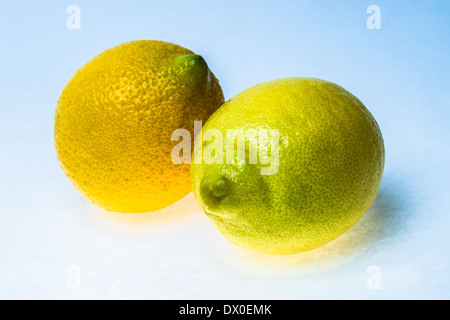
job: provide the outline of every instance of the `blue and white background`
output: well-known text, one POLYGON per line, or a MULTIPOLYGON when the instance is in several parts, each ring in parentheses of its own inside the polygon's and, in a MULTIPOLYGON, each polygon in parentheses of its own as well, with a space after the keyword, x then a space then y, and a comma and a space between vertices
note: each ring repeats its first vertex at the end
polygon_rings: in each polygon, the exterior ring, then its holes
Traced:
POLYGON ((0 298, 7 299, 450 299, 450 237, 450 63, 450 1, 386 1, 382 0, 322 1, 208 1, 204 0, 126 1, 2 1, 0 7, 0 298), (76 70, 93 57, 108 48, 137 39, 164 40, 184 46, 203 56, 221 83, 226 99, 257 83, 284 77, 317 77, 337 83, 360 98, 377 120, 384 136, 386 151, 386 167, 379 194, 371 209, 354 228, 328 245, 306 253, 289 256, 269 256, 246 251, 227 242, 209 223, 191 195, 160 212, 127 216, 106 212, 91 205, 78 194, 60 169, 53 146, 53 115, 56 102, 65 84, 76 70), (369 5, 377 5, 380 10, 380 29, 368 29, 369 5), (80 10, 80 29, 68 29, 67 22, 71 15, 66 9, 75 4, 80 10))

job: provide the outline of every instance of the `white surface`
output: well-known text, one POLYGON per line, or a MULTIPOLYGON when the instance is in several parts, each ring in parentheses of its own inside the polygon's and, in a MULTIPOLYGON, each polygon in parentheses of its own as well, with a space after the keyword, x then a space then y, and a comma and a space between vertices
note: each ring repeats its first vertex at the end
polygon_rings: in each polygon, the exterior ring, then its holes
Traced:
POLYGON ((201 299, 450 299, 449 253, 450 194, 449 181, 450 134, 449 55, 448 2, 377 1, 382 13, 381 30, 368 30, 366 25, 368 1, 333 2, 329 1, 262 2, 160 1, 146 3, 77 1, 81 11, 81 30, 66 29, 67 9, 71 1, 30 3, 0 4, 0 34, 2 39, 0 85, 0 171, 0 298, 76 299, 80 298, 201 299), (240 249, 230 244, 216 232, 199 209, 191 194, 178 203, 159 212, 132 216, 108 213, 93 206, 79 195, 59 168, 53 147, 53 114, 56 101, 67 80, 84 63, 107 48, 135 39, 154 39, 175 42, 203 55, 221 83, 227 99, 244 89, 257 83, 277 78, 295 76, 317 77, 338 83, 359 97, 371 111, 380 125, 386 143, 386 167, 379 195, 372 208, 358 224, 342 237, 323 247, 307 253, 283 257, 262 255, 240 249), (378 270, 380 288, 371 288, 369 270, 378 270))

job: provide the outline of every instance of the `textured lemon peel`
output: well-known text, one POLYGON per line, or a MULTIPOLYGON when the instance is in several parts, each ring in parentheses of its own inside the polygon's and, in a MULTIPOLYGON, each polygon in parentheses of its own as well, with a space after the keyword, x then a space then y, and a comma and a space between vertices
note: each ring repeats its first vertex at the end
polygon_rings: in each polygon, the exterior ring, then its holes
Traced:
POLYGON ((267 82, 248 89, 229 100, 208 120, 203 129, 215 128, 223 131, 231 128, 266 127, 280 130, 280 172, 272 176, 262 176, 249 165, 238 171, 233 165, 195 164, 191 165, 191 176, 195 195, 213 225, 230 241, 245 248, 272 254, 291 254, 316 248, 338 237, 356 223, 365 213, 375 198, 381 178, 384 165, 384 146, 380 130, 370 113, 358 99, 341 87, 329 82, 317 79, 290 78, 267 82), (223 174, 235 182, 235 192, 226 196, 214 207, 207 207, 208 200, 199 190, 201 183, 212 171, 216 174, 223 174))
POLYGON ((193 136, 192 125, 194 120, 205 121, 224 101, 223 94, 217 79, 209 70, 203 59, 189 50, 167 42, 142 40, 126 43, 106 51, 95 57, 76 72, 64 89, 58 101, 55 116, 55 145, 58 159, 64 171, 79 192, 93 203, 107 210, 128 213, 153 211, 164 207, 180 199, 191 191, 188 165, 175 165, 170 157, 172 148, 175 143, 171 141, 171 133, 177 128, 186 128, 193 136), (184 57, 185 68, 174 62, 178 57, 184 57), (189 66, 191 60, 198 62, 189 66))

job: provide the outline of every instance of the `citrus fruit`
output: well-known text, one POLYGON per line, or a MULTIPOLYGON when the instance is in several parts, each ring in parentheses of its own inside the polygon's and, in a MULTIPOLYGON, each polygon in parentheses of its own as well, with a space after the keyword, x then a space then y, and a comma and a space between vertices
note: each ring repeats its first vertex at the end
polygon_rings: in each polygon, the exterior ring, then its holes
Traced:
POLYGON ((98 206, 111 211, 129 213, 153 211, 167 206, 183 197, 191 191, 188 163, 175 164, 171 158, 171 151, 176 142, 171 141, 171 134, 177 127, 191 130, 194 120, 205 121, 224 101, 220 85, 202 57, 183 47, 168 42, 144 40, 125 43, 105 51, 92 59, 77 71, 64 88, 58 100, 55 114, 54 133, 57 156, 63 170, 82 195, 98 206))
POLYGON ((248 249, 271 254, 291 254, 316 248, 340 236, 356 223, 367 211, 375 199, 380 183, 384 166, 384 146, 381 132, 374 118, 360 100, 340 86, 324 80, 309 78, 286 78, 260 84, 243 91, 223 104, 207 121, 195 143, 191 173, 194 194, 212 224, 232 243, 248 249))

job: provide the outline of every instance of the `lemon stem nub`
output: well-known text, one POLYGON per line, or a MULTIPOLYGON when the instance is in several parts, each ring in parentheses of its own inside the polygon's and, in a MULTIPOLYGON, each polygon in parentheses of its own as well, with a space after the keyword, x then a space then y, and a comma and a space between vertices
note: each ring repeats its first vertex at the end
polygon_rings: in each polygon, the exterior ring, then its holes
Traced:
POLYGON ((221 198, 226 195, 228 190, 227 191, 228 184, 224 177, 223 179, 218 180, 214 186, 212 191, 215 197, 217 198, 221 198))
POLYGON ((227 196, 231 191, 231 183, 226 177, 213 175, 214 176, 207 177, 202 181, 201 186, 201 193, 203 194, 203 198, 214 202, 219 200, 227 196))
POLYGON ((204 84, 208 82, 210 77, 208 65, 201 55, 194 54, 185 55, 181 56, 175 58, 174 63, 175 68, 178 69, 179 76, 185 76, 191 78, 192 81, 195 81, 200 84, 204 84))

